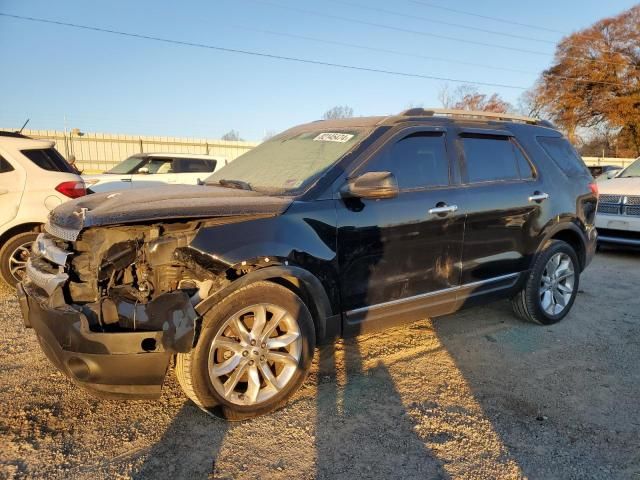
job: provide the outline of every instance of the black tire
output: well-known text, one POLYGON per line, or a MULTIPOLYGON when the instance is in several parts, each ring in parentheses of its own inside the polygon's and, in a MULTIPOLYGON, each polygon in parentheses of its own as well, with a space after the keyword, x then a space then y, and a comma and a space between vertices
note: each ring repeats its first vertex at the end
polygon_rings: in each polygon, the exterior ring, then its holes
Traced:
POLYGON ((550 325, 559 322, 569 313, 575 300, 579 287, 580 268, 577 255, 573 248, 564 241, 554 240, 548 242, 537 257, 528 277, 524 288, 512 298, 512 305, 515 313, 522 319, 543 325, 550 325), (574 275, 573 280, 573 289, 570 299, 562 311, 556 315, 549 314, 542 306, 540 295, 540 289, 543 273, 550 259, 558 253, 564 253, 570 258, 573 264, 574 275))
POLYGON ((18 234, 8 239, 8 240, 0 249, 0 277, 8 286, 15 287, 20 279, 14 276, 11 271, 11 259, 16 253, 17 249, 24 245, 33 243, 38 236, 38 232, 28 232, 18 234))
POLYGON ((177 355, 175 371, 178 381, 186 395, 197 405, 205 411, 229 420, 242 420, 271 412, 283 406, 291 395, 298 389, 305 379, 311 364, 315 347, 315 329, 312 317, 304 302, 292 291, 280 285, 270 282, 263 281, 254 283, 237 290, 217 304, 205 314, 201 331, 196 347, 189 353, 177 355), (262 303, 270 303, 284 309, 292 315, 297 322, 299 328, 302 348, 296 371, 286 385, 272 397, 263 402, 250 405, 239 405, 228 400, 216 390, 209 376, 208 364, 209 360, 209 350, 214 339, 227 320, 246 307, 262 303))

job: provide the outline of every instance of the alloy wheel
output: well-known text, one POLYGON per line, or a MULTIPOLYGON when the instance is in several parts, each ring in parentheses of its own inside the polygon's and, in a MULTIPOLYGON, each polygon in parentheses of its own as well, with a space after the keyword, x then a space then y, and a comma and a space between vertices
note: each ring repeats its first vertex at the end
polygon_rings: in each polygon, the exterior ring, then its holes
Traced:
POLYGON ((32 242, 28 242, 18 246, 15 250, 14 250, 9 258, 9 269, 10 273, 15 280, 19 282, 24 279, 26 272, 26 266, 31 250, 32 242))
POLYGON ((239 405, 254 405, 268 400, 287 386, 296 373, 302 352, 302 340, 300 327, 292 314, 281 307, 272 304, 262 303, 245 308, 232 316, 224 323, 214 338, 209 351, 208 366, 209 377, 216 391, 229 402, 239 405))
POLYGON ((541 305, 543 309, 547 314, 555 316, 561 314, 567 307, 572 297, 575 286, 575 270, 571 257, 565 253, 560 252, 553 255, 549 260, 546 265, 542 275, 539 292, 541 305))

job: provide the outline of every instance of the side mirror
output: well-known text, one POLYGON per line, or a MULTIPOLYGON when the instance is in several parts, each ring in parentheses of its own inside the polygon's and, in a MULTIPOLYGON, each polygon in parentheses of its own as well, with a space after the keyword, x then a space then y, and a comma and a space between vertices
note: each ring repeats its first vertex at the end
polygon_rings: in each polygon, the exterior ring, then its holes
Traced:
POLYGON ((614 170, 610 170, 606 172, 606 177, 607 179, 611 179, 617 176, 618 172, 619 174, 621 170, 616 169, 614 170))
POLYGON ((137 170, 137 173, 142 174, 149 174, 149 170, 148 167, 142 167, 137 170))
POLYGON ((394 175, 389 172, 384 171, 382 172, 369 172, 349 180, 341 190, 341 195, 348 198, 351 197, 369 199, 378 199, 393 198, 397 196, 399 192, 397 181, 394 175))

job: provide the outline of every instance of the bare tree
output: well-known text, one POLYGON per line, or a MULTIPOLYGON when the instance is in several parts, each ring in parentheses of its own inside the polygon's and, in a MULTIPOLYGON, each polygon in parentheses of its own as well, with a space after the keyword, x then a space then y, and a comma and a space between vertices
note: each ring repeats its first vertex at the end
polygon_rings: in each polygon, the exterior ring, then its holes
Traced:
POLYGON ((353 109, 346 105, 342 106, 336 106, 328 110, 323 114, 322 118, 326 120, 334 119, 349 118, 353 117, 353 109))
POLYGON ((273 130, 265 130, 263 138, 263 141, 266 141, 277 135, 277 132, 273 130))
POLYGON ((445 84, 441 88, 439 92, 438 97, 443 107, 453 109, 475 111, 483 111, 501 113, 513 111, 512 105, 503 99, 496 92, 490 95, 481 93, 474 86, 464 84, 459 86, 452 92, 449 91, 449 86, 445 84))
POLYGON ((243 141, 243 140, 240 136, 239 132, 233 129, 225 133, 221 138, 222 140, 229 141, 243 141))

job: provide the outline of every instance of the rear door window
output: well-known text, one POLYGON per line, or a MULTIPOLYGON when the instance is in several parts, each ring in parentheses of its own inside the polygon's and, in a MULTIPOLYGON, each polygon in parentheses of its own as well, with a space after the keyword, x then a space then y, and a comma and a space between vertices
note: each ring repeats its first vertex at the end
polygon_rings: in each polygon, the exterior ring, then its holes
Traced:
POLYGON ((533 167, 520 148, 509 136, 485 134, 463 133, 461 137, 467 171, 468 183, 494 182, 520 180, 531 180, 536 176, 533 167))
POLYGON ((215 160, 199 159, 193 159, 181 158, 174 160, 173 166, 174 173, 210 173, 215 170, 216 162, 215 160))
POLYGON ((5 159, 0 155, 0 174, 10 172, 14 170, 13 166, 5 159))
POLYGON ((22 150, 21 152, 34 163, 39 167, 45 170, 50 171, 72 173, 76 173, 73 169, 57 150, 53 148, 48 148, 46 149, 34 149, 22 150))
POLYGON ((568 176, 590 174, 582 159, 571 145, 565 138, 559 137, 537 137, 538 142, 547 154, 560 169, 568 176))
MULTIPOLYGON (((517 146, 513 144, 507 136, 476 134, 462 134, 462 141, 465 157, 468 179, 470 183, 517 180, 521 178, 519 163, 520 161, 517 157, 517 153, 522 156, 517 146)), ((525 170, 525 178, 530 177, 532 173, 525 170)), ((522 158, 526 164, 526 159, 522 158)))

